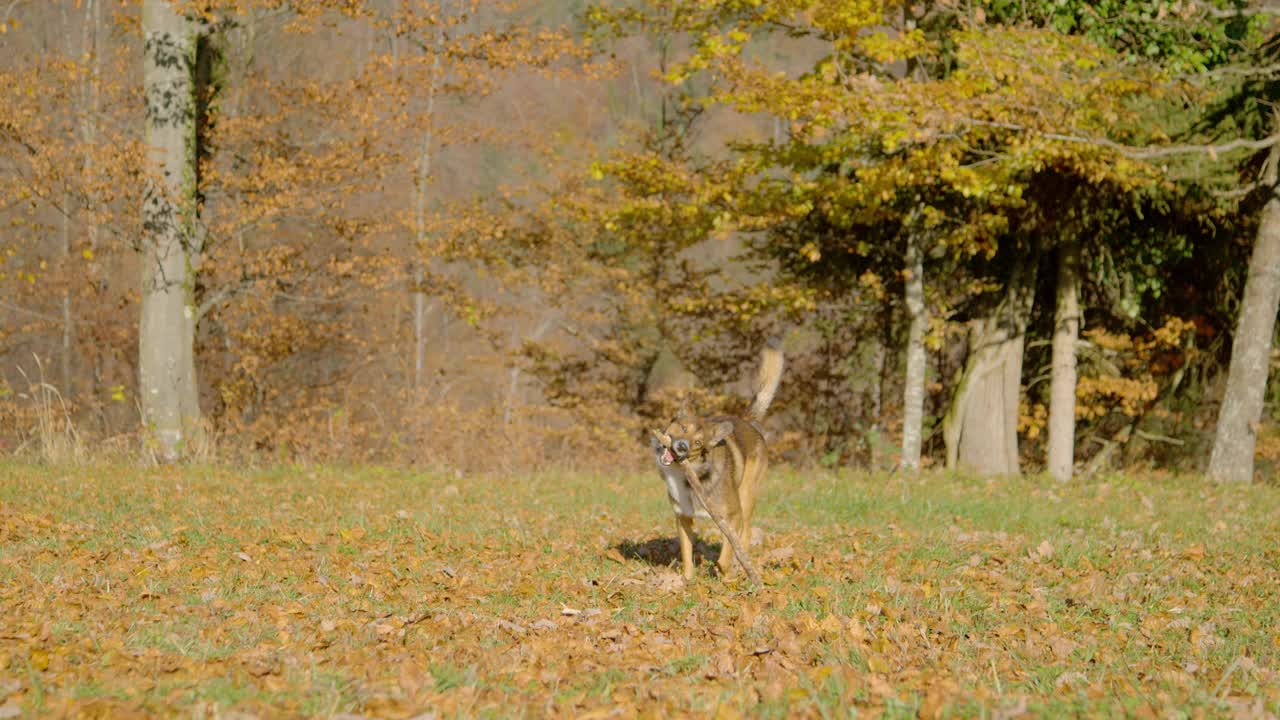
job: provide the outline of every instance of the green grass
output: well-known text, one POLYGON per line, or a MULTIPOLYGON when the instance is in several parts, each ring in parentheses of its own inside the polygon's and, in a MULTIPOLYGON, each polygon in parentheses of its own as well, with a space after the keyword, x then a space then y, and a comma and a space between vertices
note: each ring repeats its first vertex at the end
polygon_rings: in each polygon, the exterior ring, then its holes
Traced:
POLYGON ((207 716, 234 710, 265 716, 404 716, 432 710, 446 717, 741 715, 765 717, 990 717, 1019 707, 1039 716, 1220 716, 1259 702, 1269 712, 1280 710, 1280 588, 1280 490, 1270 486, 1222 487, 1191 478, 1117 477, 1065 486, 1034 477, 990 480, 932 474, 920 478, 778 471, 771 475, 756 519, 766 538, 753 552, 763 565, 766 589, 719 580, 706 567, 720 540, 704 525, 701 575, 686 585, 674 573, 673 525, 662 485, 652 474, 453 478, 381 468, 52 468, 0 464, 0 688, 30 715, 91 713, 207 716))

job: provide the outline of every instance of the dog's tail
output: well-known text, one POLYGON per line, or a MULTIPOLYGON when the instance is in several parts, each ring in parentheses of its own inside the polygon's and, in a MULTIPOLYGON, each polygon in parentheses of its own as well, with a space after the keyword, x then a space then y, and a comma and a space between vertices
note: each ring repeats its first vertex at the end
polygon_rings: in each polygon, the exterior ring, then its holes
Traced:
POLYGON ((761 351, 761 363, 758 373, 753 401, 747 413, 748 419, 757 422, 762 421, 770 405, 774 398, 780 382, 784 366, 784 358, 781 349, 781 341, 776 338, 772 338, 761 351))

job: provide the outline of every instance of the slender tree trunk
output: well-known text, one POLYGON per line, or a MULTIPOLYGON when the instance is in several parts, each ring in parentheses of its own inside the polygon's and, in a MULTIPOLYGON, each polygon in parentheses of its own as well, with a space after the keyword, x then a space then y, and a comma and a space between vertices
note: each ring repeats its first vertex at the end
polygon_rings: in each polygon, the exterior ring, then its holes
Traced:
POLYGON ((75 331, 72 304, 70 269, 73 262, 71 236, 70 193, 64 193, 64 199, 62 225, 62 251, 67 273, 61 299, 62 333, 60 351, 61 389, 64 398, 71 399, 73 392, 75 331))
MULTIPOLYGON (((87 0, 85 4, 83 43, 84 52, 89 56, 90 65, 82 127, 82 135, 85 146, 84 161, 84 176, 92 181, 94 170, 94 151, 98 136, 97 122, 101 103, 101 54, 99 48, 101 25, 101 0, 87 0)), ((96 294, 98 285, 98 261, 96 255, 99 249, 99 231, 96 201, 91 193, 85 193, 86 237, 89 253, 86 269, 87 283, 91 293, 96 294)), ((96 396, 98 385, 97 379, 101 374, 99 356, 97 350, 90 350, 88 358, 92 371, 88 386, 88 397, 96 396)), ((96 301, 91 297, 89 303, 96 301)))
POLYGON ((1079 301, 1081 248, 1078 238, 1064 241, 1058 249, 1058 262, 1056 284, 1055 326, 1052 344, 1052 366, 1048 431, 1047 470, 1051 476, 1062 481, 1071 480, 1074 464, 1075 402, 1077 378, 1076 346, 1081 320, 1079 301))
POLYGON ((426 224, 427 185, 430 177, 431 149, 431 133, 428 129, 423 136, 415 176, 414 198, 415 214, 415 235, 412 286, 414 341, 413 389, 419 392, 423 386, 425 374, 427 294, 423 255, 427 240, 425 228, 426 224))
MULTIPOLYGON (((503 425, 510 425, 513 420, 513 413, 518 401, 521 370, 519 363, 514 363, 509 372, 509 379, 507 395, 504 411, 503 420, 503 425)), ((525 336, 526 341, 538 342, 554 327, 557 317, 553 315, 544 319, 533 332, 525 336)), ((513 342, 520 339, 519 333, 514 333, 513 342)))
POLYGON ((951 469, 963 468, 983 475, 1015 474, 1019 472, 1017 430, 1025 331, 1033 304, 1037 262, 1034 255, 1018 259, 1011 274, 1005 297, 990 316, 971 322, 968 341, 970 352, 944 423, 944 438, 947 448, 947 467, 951 469))
POLYGON ((874 470, 879 470, 882 466, 881 448, 883 444, 881 419, 884 404, 886 380, 885 376, 888 352, 886 343, 883 337, 876 337, 870 340, 873 344, 871 363, 874 380, 868 399, 870 423, 867 434, 869 466, 874 470))
POLYGON ((1273 146, 1268 162, 1267 179, 1271 193, 1262 211, 1233 341, 1226 391, 1219 413, 1214 443, 1209 464, 1209 477, 1221 481, 1250 482, 1253 477, 1256 431, 1263 408, 1275 319, 1280 301, 1280 188, 1276 175, 1280 152, 1273 146))
POLYGON ((423 256, 427 247, 426 214, 428 199, 428 187, 431 175, 435 94, 437 73, 439 69, 439 55, 437 50, 432 62, 431 77, 427 91, 426 110, 427 126, 422 135, 418 160, 415 171, 414 193, 415 235, 413 282, 412 296, 414 316, 414 366, 413 389, 422 389, 425 374, 427 291, 423 256))
POLYGON ((908 471, 918 471, 921 455, 923 416, 927 362, 924 340, 929 320, 924 296, 923 251, 919 234, 912 228, 907 233, 905 293, 905 303, 909 317, 905 376, 901 468, 908 471))
POLYGON ((164 461, 175 461, 188 450, 201 429, 194 355, 195 306, 193 296, 196 269, 199 258, 196 231, 196 89, 193 80, 197 35, 191 24, 177 13, 168 0, 144 0, 142 18, 144 41, 145 142, 153 171, 145 186, 142 214, 142 291, 139 339, 140 395, 144 431, 164 461))
MULTIPOLYGON (((66 276, 62 292, 61 306, 62 331, 59 358, 61 392, 66 399, 72 397, 74 332, 70 275, 72 256, 71 226, 72 220, 72 193, 68 190, 64 190, 62 198, 61 239, 61 249, 66 276)), ((66 43, 65 52, 68 57, 76 57, 77 53, 70 32, 65 37, 66 43)), ((59 3, 59 10, 63 28, 70 27, 66 4, 59 3)), ((84 109, 82 104, 78 109, 83 113, 84 109)))
MULTIPOLYGON (((225 110, 228 118, 239 118, 252 112, 249 81, 256 58, 257 22, 257 9, 250 7, 234 33, 234 73, 231 80, 234 86, 225 110)), ((243 257, 247 245, 246 230, 244 223, 237 223, 234 228, 237 250, 243 257)), ((230 198, 232 206, 238 208, 243 204, 242 194, 238 188, 231 191, 230 198)))

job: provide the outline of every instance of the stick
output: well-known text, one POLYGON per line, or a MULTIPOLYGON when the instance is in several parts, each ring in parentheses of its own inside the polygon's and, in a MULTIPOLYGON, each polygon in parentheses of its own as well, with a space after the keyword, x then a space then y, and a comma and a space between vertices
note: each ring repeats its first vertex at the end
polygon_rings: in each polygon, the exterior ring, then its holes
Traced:
POLYGON ((749 561, 737 535, 731 528, 709 504, 699 478, 687 461, 681 461, 681 465, 684 470, 689 483, 697 498, 731 547, 735 556, 746 572, 752 584, 758 587, 765 587, 758 573, 749 561))

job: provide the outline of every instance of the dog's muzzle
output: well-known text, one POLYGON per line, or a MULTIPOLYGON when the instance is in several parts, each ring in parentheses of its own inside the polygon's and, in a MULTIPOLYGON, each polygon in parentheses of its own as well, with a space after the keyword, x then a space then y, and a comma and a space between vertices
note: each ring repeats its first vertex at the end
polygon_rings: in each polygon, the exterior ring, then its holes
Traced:
POLYGON ((675 462, 687 459, 689 455, 690 445, 688 440, 680 439, 673 442, 671 447, 663 447, 659 459, 660 463, 665 466, 669 466, 675 462))
POLYGON ((664 447, 659 457, 659 462, 664 466, 669 466, 675 462, 676 458, 671 449, 664 447))
POLYGON ((654 441, 653 448, 660 451, 657 455, 658 462, 663 466, 669 466, 676 462, 686 460, 689 456, 691 445, 687 439, 677 439, 673 441, 670 435, 654 430, 650 430, 654 441))

